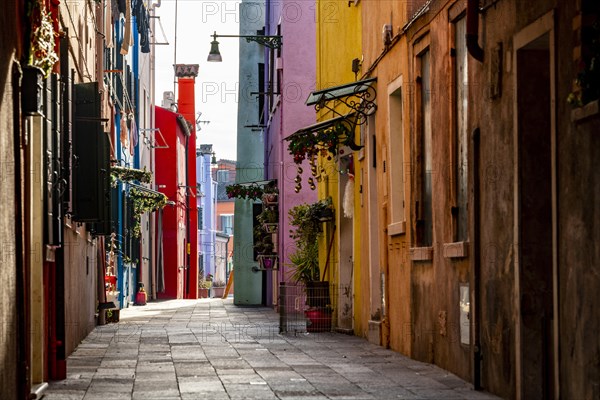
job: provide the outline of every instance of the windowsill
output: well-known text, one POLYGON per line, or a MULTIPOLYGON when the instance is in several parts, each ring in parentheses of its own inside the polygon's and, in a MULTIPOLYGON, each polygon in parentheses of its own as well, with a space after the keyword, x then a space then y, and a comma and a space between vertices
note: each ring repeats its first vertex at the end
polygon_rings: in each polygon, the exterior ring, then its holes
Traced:
POLYGON ((443 244, 443 258, 464 258, 468 256, 469 242, 467 241, 458 242, 448 243, 443 244))
POLYGON ((586 119, 593 116, 598 115, 600 112, 599 100, 594 100, 585 105, 581 107, 576 108, 571 111, 571 122, 581 122, 586 119))
POLYGON ((413 261, 429 261, 433 260, 433 247, 412 247, 414 248, 410 248, 409 252, 410 260, 413 261))
POLYGON ((387 234, 392 237, 395 236, 404 235, 406 232, 406 221, 401 221, 403 222, 399 222, 393 223, 388 225, 387 230, 387 234))

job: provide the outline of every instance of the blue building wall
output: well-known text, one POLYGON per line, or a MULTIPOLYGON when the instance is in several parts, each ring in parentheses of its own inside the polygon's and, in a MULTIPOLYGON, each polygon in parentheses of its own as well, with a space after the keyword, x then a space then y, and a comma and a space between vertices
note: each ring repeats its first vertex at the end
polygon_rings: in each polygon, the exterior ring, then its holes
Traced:
POLYGON ((197 197, 198 205, 202 223, 199 222, 198 233, 198 253, 200 258, 199 265, 203 267, 205 277, 210 274, 214 276, 215 270, 216 223, 215 212, 216 214, 216 182, 213 181, 211 171, 212 145, 201 145, 196 154, 196 160, 198 192, 202 194, 197 197))

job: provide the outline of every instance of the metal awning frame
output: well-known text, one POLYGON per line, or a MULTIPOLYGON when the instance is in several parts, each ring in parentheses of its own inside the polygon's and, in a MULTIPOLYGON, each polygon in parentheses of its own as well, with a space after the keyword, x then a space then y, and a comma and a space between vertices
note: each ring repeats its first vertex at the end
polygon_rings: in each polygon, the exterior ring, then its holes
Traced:
POLYGON ((377 93, 373 85, 377 80, 377 78, 370 78, 364 80, 342 85, 332 87, 311 93, 306 102, 307 107, 313 105, 317 112, 324 110, 330 111, 339 117, 343 118, 351 114, 356 116, 355 121, 355 125, 362 125, 366 123, 367 117, 373 114, 377 108, 376 101, 377 93), (338 102, 343 104, 351 111, 343 115, 338 110, 338 102))
POLYGON ((272 184, 276 185, 277 183, 277 179, 273 179, 269 180, 265 180, 248 182, 244 182, 234 183, 241 186, 248 186, 246 187, 255 186, 266 186, 270 184, 272 184))
MULTIPOLYGON (((283 139, 288 141, 292 140, 296 137, 303 135, 312 135, 317 136, 321 132, 326 132, 331 129, 335 129, 336 127, 343 126, 348 134, 340 136, 340 140, 339 144, 347 146, 353 151, 357 151, 365 147, 354 142, 353 134, 357 125, 359 125, 360 118, 358 114, 354 112, 346 114, 342 115, 300 129, 283 139)), ((321 142, 314 144, 318 147, 325 147, 321 142)))

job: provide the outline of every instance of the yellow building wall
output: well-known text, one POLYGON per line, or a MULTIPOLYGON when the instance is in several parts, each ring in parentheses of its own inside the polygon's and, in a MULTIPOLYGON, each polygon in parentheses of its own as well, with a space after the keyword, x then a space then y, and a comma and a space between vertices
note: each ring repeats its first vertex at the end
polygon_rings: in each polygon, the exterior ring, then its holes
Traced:
MULTIPOLYGON (((324 172, 318 182, 318 191, 320 200, 331 195, 336 212, 335 231, 332 223, 327 225, 320 240, 319 252, 321 269, 323 273, 329 253, 329 265, 325 276, 335 287, 332 297, 335 315, 338 320, 338 326, 342 328, 353 328, 356 334, 364 333, 361 279, 362 274, 361 231, 362 219, 360 209, 359 185, 355 184, 354 189, 355 208, 352 223, 352 255, 340 254, 340 240, 347 237, 347 231, 342 231, 341 226, 348 230, 347 221, 343 220, 342 204, 344 191, 335 159, 328 160, 326 156, 319 159, 319 169, 324 172), (346 298, 352 305, 351 310, 337 301, 341 298, 346 298), (347 322, 354 325, 339 324, 343 314, 350 315, 351 321, 345 318, 347 322), (340 276, 340 269, 346 269, 345 276, 340 276), (350 291, 346 292, 346 285, 350 281, 350 291), (329 250, 332 234, 334 239, 329 250), (347 276, 349 267, 351 276, 347 276)), ((362 58, 361 34, 362 30, 361 3, 356 4, 346 1, 317 0, 317 38, 316 47, 317 75, 316 90, 353 82, 359 78, 352 70, 352 60, 362 58)), ((332 112, 321 112, 317 115, 320 122, 337 116, 332 112)), ((355 171, 360 171, 360 165, 355 154, 355 171)), ((336 106, 336 111, 343 114, 347 111, 342 107, 336 106)), ((349 247, 344 243, 344 248, 349 247)))

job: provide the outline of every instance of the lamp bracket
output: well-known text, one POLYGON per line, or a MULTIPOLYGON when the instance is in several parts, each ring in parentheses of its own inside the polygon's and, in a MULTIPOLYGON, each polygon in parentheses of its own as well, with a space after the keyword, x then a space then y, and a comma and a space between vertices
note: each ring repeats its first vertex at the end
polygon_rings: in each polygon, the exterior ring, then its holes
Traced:
POLYGON ((263 45, 272 49, 277 49, 281 48, 282 42, 282 36, 278 35, 270 36, 255 36, 243 36, 248 43, 253 41, 263 45))
POLYGON ((256 42, 272 49, 280 49, 282 46, 282 35, 219 35, 215 32, 212 36, 215 41, 219 37, 242 38, 246 39, 247 42, 256 42))

